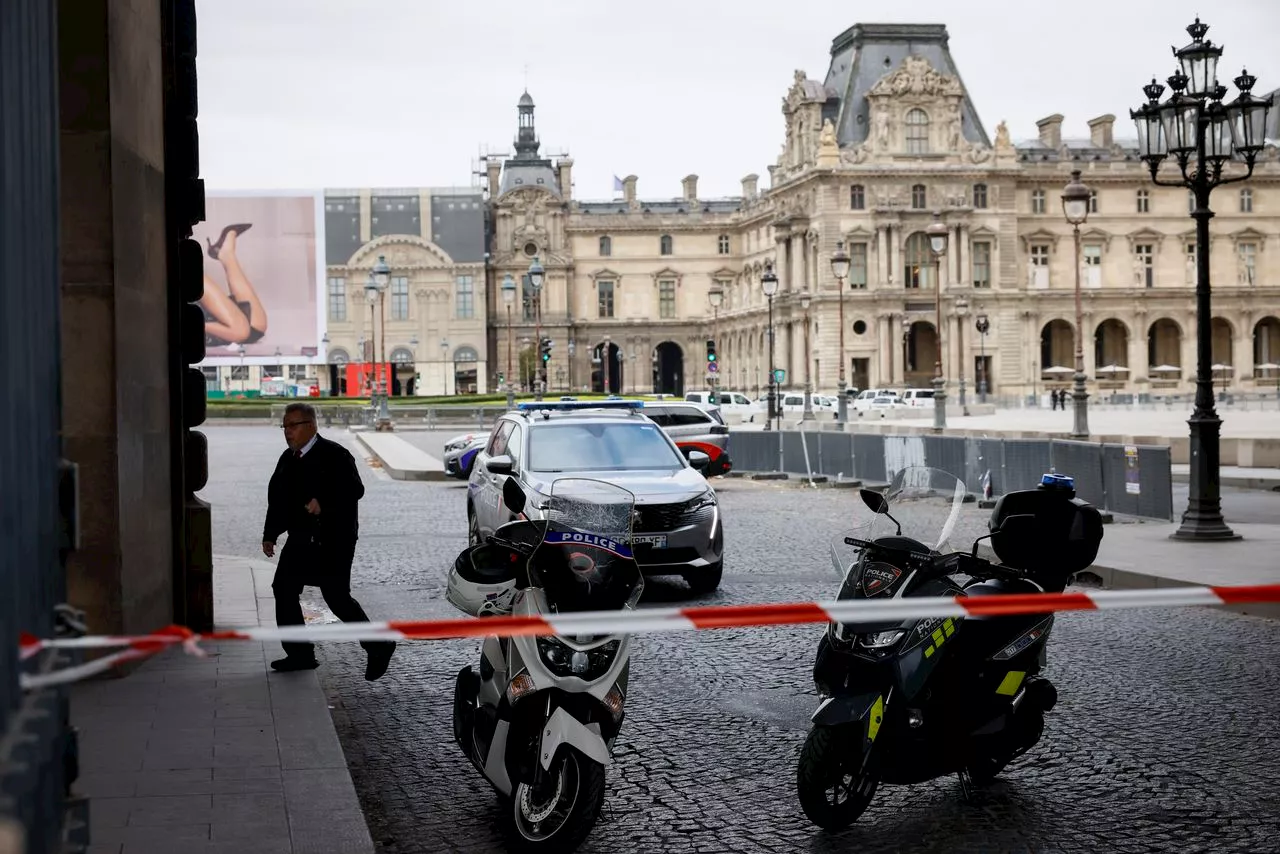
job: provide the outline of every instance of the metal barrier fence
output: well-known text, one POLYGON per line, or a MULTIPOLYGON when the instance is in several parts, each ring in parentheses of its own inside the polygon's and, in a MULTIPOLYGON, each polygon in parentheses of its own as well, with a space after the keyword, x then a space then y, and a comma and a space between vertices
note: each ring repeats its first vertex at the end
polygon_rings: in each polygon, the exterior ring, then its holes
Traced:
POLYGON ((962 479, 971 493, 980 493, 984 475, 990 474, 992 496, 1035 486, 1043 473, 1053 470, 1074 476, 1078 495, 1102 509, 1118 514, 1173 521, 1171 448, 1160 446, 1108 444, 1061 440, 982 438, 923 435, 785 431, 734 432, 729 449, 735 470, 820 475, 886 483, 898 471, 912 465, 925 465, 945 470, 962 479))

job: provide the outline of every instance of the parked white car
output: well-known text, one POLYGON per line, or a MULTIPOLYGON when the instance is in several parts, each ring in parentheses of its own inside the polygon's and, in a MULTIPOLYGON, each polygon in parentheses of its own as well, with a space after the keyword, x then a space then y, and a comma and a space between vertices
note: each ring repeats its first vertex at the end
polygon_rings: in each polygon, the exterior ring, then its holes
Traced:
MULTIPOLYGON (((874 407, 872 405, 877 398, 888 397, 900 403, 901 399, 898 392, 892 389, 885 389, 866 389, 859 393, 853 402, 853 409, 856 411, 866 411, 874 407)), ((883 405, 876 408, 885 408, 883 405)))
MULTIPOLYGON (((766 407, 764 403, 753 400, 742 393, 730 391, 719 391, 717 395, 717 404, 723 414, 736 416, 745 422, 754 422, 757 415, 763 415, 766 407)), ((711 391, 686 392, 684 399, 688 402, 710 405, 711 391)))
MULTIPOLYGON (((837 414, 837 404, 834 399, 823 395, 813 394, 811 398, 811 408, 817 418, 834 418, 837 414)), ((782 396, 781 410, 784 415, 801 415, 804 411, 804 394, 800 392, 784 392, 782 396)))
POLYGON ((920 389, 910 388, 905 390, 901 398, 904 405, 910 408, 934 408, 935 402, 935 391, 932 389, 920 389))

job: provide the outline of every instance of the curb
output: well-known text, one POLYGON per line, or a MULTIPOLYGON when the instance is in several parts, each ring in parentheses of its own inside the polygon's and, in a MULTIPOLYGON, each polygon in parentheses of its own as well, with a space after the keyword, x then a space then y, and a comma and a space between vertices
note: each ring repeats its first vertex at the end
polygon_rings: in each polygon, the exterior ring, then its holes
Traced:
MULTIPOLYGON (((1280 492, 1280 476, 1274 477, 1257 477, 1221 476, 1219 480, 1220 486, 1270 492, 1280 492)), ((1178 484, 1188 484, 1190 480, 1189 475, 1175 472, 1171 477, 1172 482, 1178 484)))
POLYGON ((363 431, 351 431, 351 433, 383 470, 394 480, 428 482, 443 482, 449 479, 442 469, 398 468, 388 463, 386 459, 378 453, 374 445, 366 440, 363 431))
MULTIPOLYGON (((1153 573, 1146 573, 1120 569, 1094 564, 1082 572, 1098 577, 1098 584, 1104 589, 1126 590, 1131 589, 1159 589, 1163 588, 1197 586, 1195 583, 1167 577, 1153 573)), ((1249 616, 1273 620, 1280 620, 1280 603, 1246 603, 1218 606, 1220 609, 1249 616)))

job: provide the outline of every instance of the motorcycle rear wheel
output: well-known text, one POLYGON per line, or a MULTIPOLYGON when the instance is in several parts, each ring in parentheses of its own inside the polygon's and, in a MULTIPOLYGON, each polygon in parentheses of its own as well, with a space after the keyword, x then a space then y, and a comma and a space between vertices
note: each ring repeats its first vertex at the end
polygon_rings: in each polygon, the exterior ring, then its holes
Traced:
POLYGON ((572 749, 564 750, 546 774, 543 784, 536 789, 528 783, 517 783, 509 800, 504 823, 510 851, 570 852, 575 850, 593 829, 601 810, 605 791, 606 775, 603 765, 572 749))
POLYGON ((873 773, 865 773, 849 768, 851 764, 861 766, 863 755, 851 747, 851 740, 861 737, 853 724, 836 727, 815 725, 808 734, 800 755, 797 773, 797 787, 800 803, 805 814, 814 824, 828 831, 841 830, 856 821, 868 807, 873 799, 879 784, 878 776, 873 773))

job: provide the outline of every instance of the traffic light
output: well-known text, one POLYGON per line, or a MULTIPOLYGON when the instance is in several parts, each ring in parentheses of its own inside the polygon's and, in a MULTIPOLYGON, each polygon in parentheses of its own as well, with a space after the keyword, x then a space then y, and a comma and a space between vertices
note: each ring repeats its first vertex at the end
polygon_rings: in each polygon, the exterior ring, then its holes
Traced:
POLYGON ((717 361, 716 348, 716 344, 715 340, 710 338, 706 340, 706 357, 709 364, 713 364, 717 361))
POLYGON ((550 361, 553 341, 549 338, 545 338, 541 340, 541 360, 545 363, 550 361))

